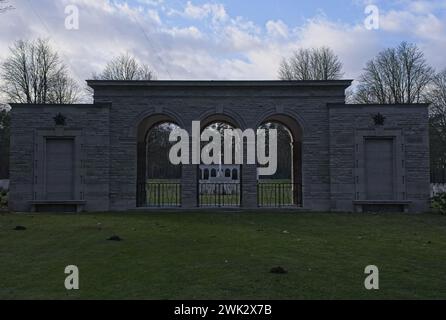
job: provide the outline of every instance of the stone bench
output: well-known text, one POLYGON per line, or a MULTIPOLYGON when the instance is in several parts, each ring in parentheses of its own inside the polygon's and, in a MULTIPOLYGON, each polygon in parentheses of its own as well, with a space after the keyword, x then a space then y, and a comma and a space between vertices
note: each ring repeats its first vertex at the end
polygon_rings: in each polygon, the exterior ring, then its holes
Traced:
POLYGON ((359 200, 353 202, 355 210, 355 212, 361 213, 364 212, 402 212, 406 213, 409 212, 409 206, 411 203, 411 201, 403 200, 359 200))
POLYGON ((78 213, 84 211, 86 201, 76 200, 36 200, 30 202, 31 206, 31 211, 34 212, 74 212, 78 213))

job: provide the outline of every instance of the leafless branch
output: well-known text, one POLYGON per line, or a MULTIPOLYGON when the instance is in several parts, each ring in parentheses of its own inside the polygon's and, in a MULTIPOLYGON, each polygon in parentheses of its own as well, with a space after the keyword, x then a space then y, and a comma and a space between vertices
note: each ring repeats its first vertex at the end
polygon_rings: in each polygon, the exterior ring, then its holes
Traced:
POLYGON ((42 104, 53 103, 72 103, 76 101, 79 91, 76 82, 70 78, 66 66, 61 62, 57 53, 51 48, 48 40, 39 39, 34 41, 17 41, 10 49, 10 55, 3 63, 0 68, 1 76, 3 83, 1 89, 5 94, 9 102, 42 104))
POLYGON ((279 78, 282 80, 333 80, 340 79, 343 75, 342 70, 343 66, 338 57, 330 48, 324 47, 319 48, 307 49, 301 49, 293 53, 291 57, 282 61, 279 71, 279 78))
POLYGON ((107 64, 105 68, 101 73, 97 75, 93 75, 93 79, 104 80, 155 80, 154 72, 150 69, 148 65, 144 64, 140 64, 135 58, 127 53, 114 58, 107 64))
POLYGON ((367 63, 363 73, 359 79, 359 85, 355 95, 355 102, 361 103, 396 104, 400 103, 405 104, 418 103, 423 101, 423 96, 432 78, 434 71, 427 63, 423 53, 416 45, 403 42, 396 48, 390 48, 381 52, 373 59, 367 63))

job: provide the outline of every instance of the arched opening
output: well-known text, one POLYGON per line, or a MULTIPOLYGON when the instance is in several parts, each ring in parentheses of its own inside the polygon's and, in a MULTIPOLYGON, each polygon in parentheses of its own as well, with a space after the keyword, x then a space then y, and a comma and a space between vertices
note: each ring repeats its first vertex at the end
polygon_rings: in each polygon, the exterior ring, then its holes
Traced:
MULTIPOLYGON (((202 122, 202 134, 205 130, 209 130, 215 133, 220 137, 221 141, 220 149, 210 151, 209 155, 218 160, 211 164, 206 164, 202 163, 198 168, 204 172, 204 177, 199 176, 198 184, 199 188, 198 202, 200 207, 239 207, 241 204, 241 185, 240 176, 241 166, 235 163, 235 140, 232 145, 232 159, 231 164, 225 163, 225 148, 224 131, 227 130, 238 128, 237 124, 230 118, 222 115, 215 115, 202 122)), ((213 141, 213 137, 211 137, 208 142, 201 142, 201 151, 213 141)))
POLYGON ((173 120, 168 117, 160 115, 147 118, 138 126, 138 145, 137 184, 137 207, 177 207, 181 206, 181 166, 172 164, 169 158, 169 154, 171 147, 176 143, 168 141, 171 132, 179 127, 173 120))
MULTIPOLYGON (((271 129, 277 130, 277 148, 278 152, 277 161, 277 171, 272 176, 262 176, 258 174, 258 190, 257 194, 259 207, 284 207, 303 206, 302 179, 302 141, 303 133, 299 124, 290 117, 280 115, 267 118, 259 127, 259 129, 265 129, 267 137, 271 129)), ((266 149, 269 150, 269 145, 266 149)))

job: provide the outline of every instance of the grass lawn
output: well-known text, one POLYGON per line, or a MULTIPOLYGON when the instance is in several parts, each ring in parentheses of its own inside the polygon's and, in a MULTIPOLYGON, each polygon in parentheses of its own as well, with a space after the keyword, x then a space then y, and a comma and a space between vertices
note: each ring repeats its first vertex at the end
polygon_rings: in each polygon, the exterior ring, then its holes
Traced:
POLYGON ((0 214, 0 299, 42 299, 46 298, 67 299, 267 299, 364 299, 393 298, 401 299, 438 298, 446 299, 446 217, 432 214, 420 215, 386 214, 377 215, 302 213, 268 213, 263 211, 254 213, 150 213, 89 214, 77 215, 53 214, 0 214), (372 264, 380 267, 380 291, 368 291, 364 289, 364 267, 372 264), (67 292, 64 287, 64 268, 68 265, 77 265, 80 270, 80 290, 67 292), (288 274, 270 274, 270 268, 280 266, 287 270, 288 274), (118 235, 125 240, 121 242, 105 241, 112 235, 118 235), (17 225, 26 226, 26 231, 13 231, 17 225))

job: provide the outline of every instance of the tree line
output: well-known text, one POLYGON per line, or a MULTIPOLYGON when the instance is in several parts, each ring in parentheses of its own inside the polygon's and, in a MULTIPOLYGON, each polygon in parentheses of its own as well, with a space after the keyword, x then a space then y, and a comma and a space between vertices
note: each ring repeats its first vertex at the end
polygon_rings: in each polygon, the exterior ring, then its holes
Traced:
MULTIPOLYGON (((430 104, 429 113, 431 161, 431 168, 446 169, 446 65, 444 70, 437 72, 428 64, 423 52, 417 45, 405 42, 401 42, 396 48, 388 48, 380 52, 372 59, 368 61, 354 88, 347 92, 347 102, 358 104, 402 104, 425 103, 430 104)), ((329 48, 324 47, 315 49, 301 49, 288 58, 283 59, 279 71, 279 78, 283 80, 337 80, 343 76, 342 64, 338 56, 329 48)))
MULTIPOLYGON (((397 104, 430 103, 430 124, 431 166, 437 168, 446 168, 446 69, 437 73, 428 63, 422 51, 414 44, 403 42, 396 47, 386 49, 380 52, 366 64, 361 75, 353 89, 347 92, 347 102, 359 104, 397 104)), ((4 61, 0 61, 0 92, 9 103, 52 104, 68 104, 82 102, 91 92, 73 78, 69 69, 47 39, 38 39, 33 41, 16 41, 10 48, 10 54, 4 61)), ((288 81, 293 80, 337 80, 343 77, 343 64, 333 50, 327 47, 319 48, 303 48, 296 51, 289 57, 282 60, 278 71, 279 79, 288 81)), ((91 77, 98 80, 156 80, 156 75, 148 65, 140 62, 130 54, 126 53, 111 59, 100 73, 93 73, 91 77)), ((9 170, 9 112, 7 106, 0 106, 0 178, 7 178, 9 170)), ((3 6, 4 10, 13 8, 3 6)))
MULTIPOLYGON (((49 39, 38 39, 31 41, 18 40, 11 46, 9 55, 4 61, 0 62, 0 93, 8 103, 49 104, 72 104, 84 101, 88 95, 93 95, 90 89, 82 86, 72 77, 67 66, 62 60, 57 52, 51 45, 49 39)), ((114 58, 107 63, 103 71, 98 74, 92 74, 91 78, 99 80, 155 80, 155 74, 146 64, 139 63, 136 58, 127 53, 114 58)), ((9 177, 9 156, 10 120, 9 107, 5 104, 0 104, 0 179, 9 177)), ((5 10, 13 8, 7 7, 1 7, 5 10)))

